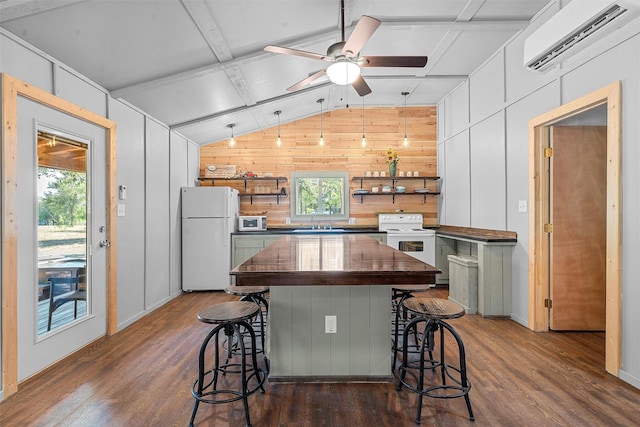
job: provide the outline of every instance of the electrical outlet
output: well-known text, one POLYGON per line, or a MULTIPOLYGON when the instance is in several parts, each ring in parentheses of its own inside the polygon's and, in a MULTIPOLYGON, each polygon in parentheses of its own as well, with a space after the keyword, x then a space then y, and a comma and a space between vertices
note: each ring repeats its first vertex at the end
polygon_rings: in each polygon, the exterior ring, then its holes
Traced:
POLYGON ((520 200, 518 206, 518 212, 525 213, 527 212, 527 201, 525 200, 520 200))
POLYGON ((337 333, 337 316, 333 315, 329 315, 325 316, 325 333, 337 333))

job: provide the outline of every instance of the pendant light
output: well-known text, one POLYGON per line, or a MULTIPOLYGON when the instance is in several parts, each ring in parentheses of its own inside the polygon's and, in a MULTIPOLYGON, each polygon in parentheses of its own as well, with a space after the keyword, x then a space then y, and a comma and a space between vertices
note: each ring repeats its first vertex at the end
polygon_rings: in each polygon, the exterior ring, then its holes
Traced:
POLYGON ((364 148, 366 147, 365 126, 364 109, 364 99, 365 97, 363 95, 362 100, 362 139, 361 143, 363 149, 364 148))
POLYGON ((280 126, 280 119, 279 117, 282 111, 278 110, 273 113, 273 114, 277 116, 278 124, 278 128, 277 139, 276 143, 278 148, 282 147, 281 146, 280 126))
POLYGON ((406 104, 407 96, 410 92, 403 92, 401 93, 404 97, 404 131, 403 146, 406 147, 408 146, 407 129, 407 117, 406 104))
POLYGON ((320 137, 319 144, 320 146, 324 146, 323 129, 323 114, 322 103, 324 102, 324 98, 321 98, 316 101, 320 104, 320 137))
POLYGON ((236 125, 233 123, 229 124, 226 126, 231 129, 231 136, 228 143, 229 147, 231 147, 231 148, 235 146, 235 141, 233 129, 236 125))

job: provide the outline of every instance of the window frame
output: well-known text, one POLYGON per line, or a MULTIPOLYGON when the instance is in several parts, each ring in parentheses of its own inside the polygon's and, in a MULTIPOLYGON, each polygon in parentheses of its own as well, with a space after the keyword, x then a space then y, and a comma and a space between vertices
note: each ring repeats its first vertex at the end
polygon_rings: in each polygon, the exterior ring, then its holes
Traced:
POLYGON ((349 216, 349 171, 296 171, 291 173, 290 210, 290 214, 292 221, 301 222, 315 220, 321 221, 348 220, 349 216), (305 215, 300 215, 296 213, 298 191, 297 182, 299 178, 317 178, 321 179, 334 178, 339 178, 343 180, 342 192, 343 194, 343 213, 334 215, 321 214, 305 215))

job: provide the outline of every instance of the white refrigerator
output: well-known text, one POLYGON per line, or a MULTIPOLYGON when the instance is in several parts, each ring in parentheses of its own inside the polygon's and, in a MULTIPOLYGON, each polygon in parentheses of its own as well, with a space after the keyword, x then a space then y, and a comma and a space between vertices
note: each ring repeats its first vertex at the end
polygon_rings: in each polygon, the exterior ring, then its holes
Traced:
POLYGON ((230 285, 231 251, 231 233, 237 230, 239 205, 238 191, 229 187, 183 187, 181 196, 182 218, 182 289, 186 291, 207 290, 221 290, 230 285))

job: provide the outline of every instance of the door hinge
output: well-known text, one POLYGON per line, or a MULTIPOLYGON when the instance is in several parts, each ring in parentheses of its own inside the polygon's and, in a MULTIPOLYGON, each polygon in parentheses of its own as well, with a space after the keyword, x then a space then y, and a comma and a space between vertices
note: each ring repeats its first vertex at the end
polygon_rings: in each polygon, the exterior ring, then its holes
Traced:
POLYGON ((544 224, 544 232, 549 234, 552 233, 553 229, 553 225, 551 223, 548 223, 544 224))
POLYGON ((548 299, 546 299, 545 298, 544 303, 545 308, 552 308, 552 300, 548 299))
POLYGON ((552 151, 553 151, 551 147, 546 147, 544 150, 544 156, 548 158, 548 157, 552 157, 552 151))

